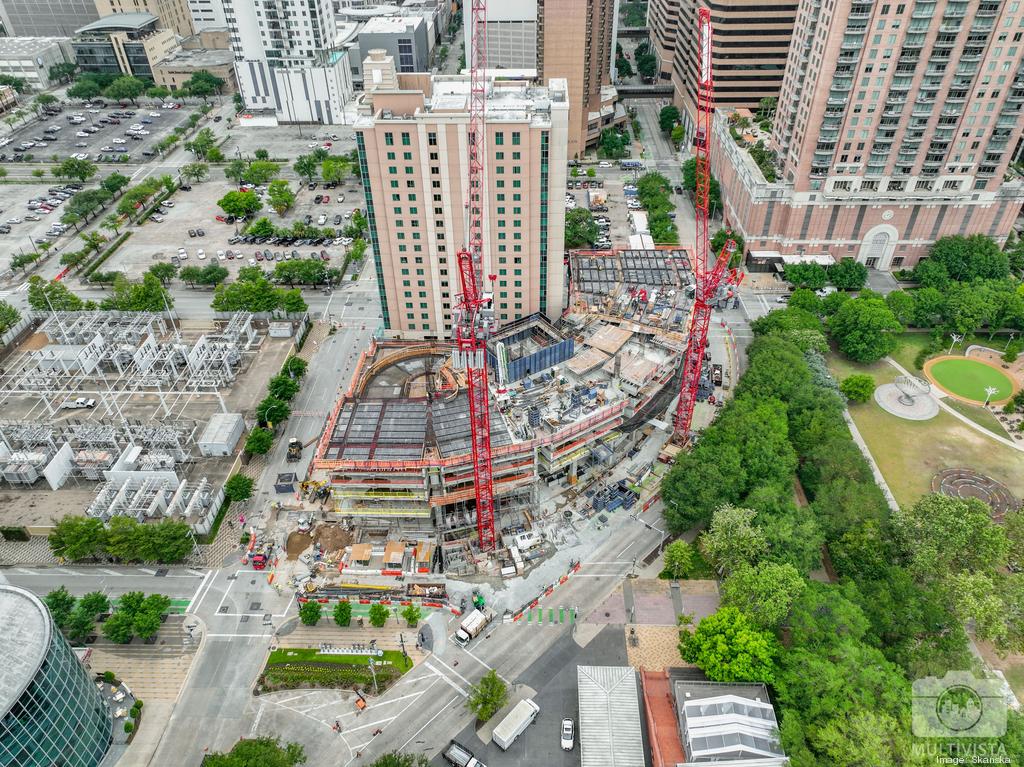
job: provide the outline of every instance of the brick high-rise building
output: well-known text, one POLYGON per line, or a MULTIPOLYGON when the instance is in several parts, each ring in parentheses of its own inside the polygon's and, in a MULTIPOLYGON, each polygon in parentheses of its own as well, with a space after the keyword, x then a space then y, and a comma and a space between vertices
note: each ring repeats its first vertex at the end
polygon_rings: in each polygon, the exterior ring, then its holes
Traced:
MULTIPOLYGON (((450 336, 452 304, 460 290, 456 254, 465 245, 469 77, 394 73, 394 62, 381 51, 374 51, 363 65, 384 85, 368 90, 355 128, 371 239, 386 330, 406 338, 444 338, 450 336)), ((499 78, 487 82, 487 151, 483 178, 488 200, 484 214, 483 272, 486 290, 493 289, 495 316, 502 324, 538 313, 557 319, 565 303, 565 273, 563 261, 565 172, 569 106, 565 81, 553 80, 545 87, 499 78)))
POLYGON ((799 0, 784 2, 777 0, 651 0, 649 9, 652 49, 659 61, 659 75, 662 80, 671 79, 674 91, 674 102, 682 112, 684 125, 691 129, 696 116, 697 80, 697 7, 706 7, 711 10, 714 33, 712 43, 712 60, 715 79, 715 102, 721 108, 746 108, 756 111, 762 98, 779 97, 799 0))
POLYGON ((829 254, 833 259, 854 258, 876 269, 912 267, 936 239, 945 235, 983 233, 1003 241, 1020 211, 1024 188, 1019 178, 1003 180, 1021 132, 1024 95, 1024 11, 1019 3, 994 0, 912 0, 903 3, 868 0, 801 0, 772 136, 767 146, 777 152, 776 161, 760 156, 761 164, 729 134, 728 117, 721 109, 715 119, 713 169, 721 183, 726 219, 745 236, 748 249, 760 256, 829 254))

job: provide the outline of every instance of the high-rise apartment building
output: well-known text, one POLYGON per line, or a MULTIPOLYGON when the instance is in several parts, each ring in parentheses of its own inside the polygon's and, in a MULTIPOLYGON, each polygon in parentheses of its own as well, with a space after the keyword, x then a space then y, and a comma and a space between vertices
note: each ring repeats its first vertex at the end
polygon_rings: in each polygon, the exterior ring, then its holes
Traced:
POLYGON ((100 18, 93 0, 0 0, 0 34, 11 37, 69 37, 78 29, 100 18))
POLYGON ((603 129, 625 121, 625 111, 618 103, 617 91, 611 83, 618 14, 618 0, 537 0, 538 13, 537 62, 538 75, 542 83, 557 78, 567 81, 570 108, 568 158, 575 158, 582 155, 586 147, 597 142, 603 129))
MULTIPOLYGON (((382 52, 373 52, 363 68, 373 74, 356 128, 362 180, 386 330, 406 338, 442 338, 450 336, 452 305, 460 290, 456 255, 466 243, 467 134, 470 86, 469 77, 394 73, 394 62, 382 52), (382 83, 369 90, 372 79, 382 83)), ((501 324, 539 313, 556 319, 565 303, 565 271, 563 261, 565 171, 569 105, 565 81, 553 80, 544 88, 518 80, 488 79, 486 104, 487 150, 483 181, 486 196, 482 274, 486 290, 493 290, 495 314, 501 324)))
MULTIPOLYGON (((570 109, 568 158, 576 158, 597 141, 603 129, 625 122, 626 116, 612 82, 618 6, 618 0, 493 0, 487 4, 487 43, 488 67, 494 69, 536 69, 540 83, 563 78, 568 84, 570 109)), ((464 33, 468 60, 471 47, 472 25, 468 9, 464 33)))
POLYGON ((273 111, 280 122, 315 122, 333 124, 344 122, 344 111, 352 96, 352 84, 346 51, 334 48, 336 29, 331 0, 311 0, 301 6, 288 0, 224 0, 225 18, 234 55, 239 88, 248 110, 273 111))
POLYGON ((120 14, 144 12, 151 13, 159 18, 159 28, 169 30, 181 37, 189 37, 195 33, 192 17, 187 0, 95 0, 96 10, 101 18, 114 14, 120 14))
POLYGON ((835 259, 854 258, 875 269, 912 267, 936 239, 946 235, 983 233, 1003 241, 1021 209, 1024 186, 1019 178, 1003 181, 1012 153, 1022 132, 1021 108, 1024 103, 1024 11, 1020 3, 979 0, 892 2, 801 0, 770 147, 778 153, 774 166, 762 156, 762 168, 730 135, 725 114, 716 117, 714 170, 721 182, 727 220, 745 236, 748 249, 767 255, 829 254, 835 259))
POLYGON ((721 108, 745 108, 756 110, 761 99, 780 95, 799 0, 784 2, 777 0, 651 0, 648 13, 653 53, 658 57, 661 80, 672 79, 674 101, 682 112, 684 125, 690 128, 696 119, 697 79, 697 7, 706 7, 711 10, 714 33, 712 43, 712 59, 715 82, 715 102, 721 108))

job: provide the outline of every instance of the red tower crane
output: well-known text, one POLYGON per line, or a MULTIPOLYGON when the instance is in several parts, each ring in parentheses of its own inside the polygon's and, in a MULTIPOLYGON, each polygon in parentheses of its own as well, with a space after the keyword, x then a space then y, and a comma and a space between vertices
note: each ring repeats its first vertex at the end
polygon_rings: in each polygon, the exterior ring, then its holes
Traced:
POLYGON ((486 0, 472 0, 471 8, 470 103, 468 133, 468 168, 466 214, 467 245, 457 255, 461 292, 457 299, 453 315, 456 346, 455 361, 457 368, 466 370, 469 406, 478 538, 480 550, 486 552, 495 548, 495 509, 491 450, 486 345, 494 326, 491 298, 483 291, 483 174, 486 144, 486 0))
POLYGON ((694 306, 690 320, 687 346, 684 358, 681 385, 675 421, 675 437, 682 442, 688 441, 703 367, 705 347, 712 310, 710 304, 716 294, 725 269, 736 248, 736 243, 729 237, 713 266, 708 268, 709 237, 708 232, 708 203, 710 184, 710 151, 711 133, 714 110, 714 91, 711 50, 712 34, 710 9, 701 6, 698 10, 698 89, 695 143, 696 169, 695 209, 696 217, 695 259, 692 265, 695 279, 694 306))

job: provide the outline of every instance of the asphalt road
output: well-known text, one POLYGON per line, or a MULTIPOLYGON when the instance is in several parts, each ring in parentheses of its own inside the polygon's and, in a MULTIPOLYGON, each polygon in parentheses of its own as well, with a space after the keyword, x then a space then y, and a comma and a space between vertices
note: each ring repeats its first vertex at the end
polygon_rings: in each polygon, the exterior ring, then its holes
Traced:
POLYGON ((174 599, 185 599, 194 600, 207 575, 206 571, 188 568, 169 568, 161 571, 154 567, 127 567, 113 565, 93 567, 7 567, 0 569, 0 583, 22 587, 40 596, 44 596, 51 591, 63 586, 74 596, 81 596, 92 591, 100 591, 112 597, 132 591, 142 591, 146 594, 159 593, 174 599))

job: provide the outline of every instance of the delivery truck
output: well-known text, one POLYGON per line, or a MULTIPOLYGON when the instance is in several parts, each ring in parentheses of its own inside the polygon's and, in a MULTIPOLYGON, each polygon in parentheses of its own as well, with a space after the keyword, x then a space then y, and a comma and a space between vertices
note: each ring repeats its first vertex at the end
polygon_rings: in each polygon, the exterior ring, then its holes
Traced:
POLYGON ((454 636, 455 641, 462 647, 466 647, 471 640, 477 636, 488 626, 495 616, 495 612, 491 609, 485 606, 481 606, 468 614, 461 623, 454 636))
POLYGON ((507 750, 512 744, 535 720, 540 710, 539 706, 531 700, 524 699, 520 701, 494 729, 492 733, 492 741, 503 750, 507 750))

